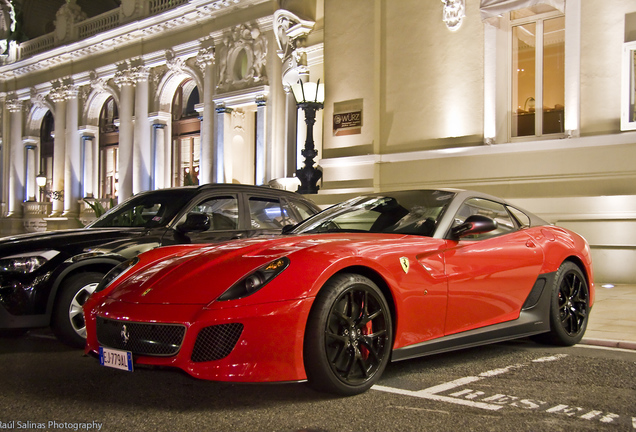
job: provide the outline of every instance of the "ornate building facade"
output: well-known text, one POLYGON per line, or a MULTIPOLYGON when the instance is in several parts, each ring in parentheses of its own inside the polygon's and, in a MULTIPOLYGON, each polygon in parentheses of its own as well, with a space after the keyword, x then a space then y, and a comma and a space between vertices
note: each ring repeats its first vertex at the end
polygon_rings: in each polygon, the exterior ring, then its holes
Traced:
MULTIPOLYGON (((2 232, 6 233, 76 226, 92 218, 95 203, 105 207, 144 190, 199 183, 218 182, 261 184, 292 175, 296 168, 297 107, 286 80, 291 71, 305 80, 322 78, 322 34, 313 20, 299 18, 292 11, 280 8, 287 2, 256 0, 125 0, 110 10, 89 18, 75 0, 64 3, 56 12, 53 31, 19 43, 12 39, 12 31, 5 32, 0 80, 2 84, 2 232), (315 40, 307 47, 310 32, 315 40)), ((15 5, 4 0, 3 21, 15 24, 15 5)), ((316 14, 316 3, 300 11, 316 14)))
POLYGON ((479 190, 507 198, 552 222, 581 232, 591 243, 598 282, 635 283, 636 270, 628 264, 636 260, 636 57, 636 6, 632 0, 257 0, 113 0, 107 11, 89 9, 97 2, 59 1, 52 24, 26 41, 11 24, 20 22, 11 1, 2 0, 0 85, 2 138, 1 171, 2 233, 57 227, 90 218, 88 202, 97 200, 104 206, 142 190, 192 183, 227 182, 285 185, 303 163, 300 155, 306 129, 289 87, 300 79, 325 83, 325 108, 318 112, 314 134, 322 178, 315 201, 326 206, 362 192, 445 186, 479 190), (46 177, 46 185, 40 189, 35 180, 46 177))

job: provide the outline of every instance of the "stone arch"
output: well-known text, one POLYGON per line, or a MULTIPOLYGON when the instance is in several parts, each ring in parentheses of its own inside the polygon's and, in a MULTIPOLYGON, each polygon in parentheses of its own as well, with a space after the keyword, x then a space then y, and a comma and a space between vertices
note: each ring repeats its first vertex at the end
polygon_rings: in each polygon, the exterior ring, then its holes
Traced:
POLYGON ((34 97, 35 102, 28 113, 25 125, 25 130, 23 135, 28 136, 39 136, 41 124, 44 117, 48 111, 55 112, 52 104, 42 96, 38 95, 34 97))
POLYGON ((196 86, 201 96, 203 93, 203 86, 200 77, 194 70, 195 69, 185 66, 181 68, 168 71, 161 80, 158 86, 157 95, 155 99, 155 104, 159 109, 160 111, 171 112, 173 98, 179 86, 187 79, 192 79, 194 85, 190 85, 190 93, 196 86))
POLYGON ((105 102, 112 96, 115 102, 119 107, 119 96, 117 92, 109 86, 105 85, 98 88, 94 88, 86 99, 83 115, 84 124, 88 125, 97 126, 99 125, 99 118, 101 110, 105 102))

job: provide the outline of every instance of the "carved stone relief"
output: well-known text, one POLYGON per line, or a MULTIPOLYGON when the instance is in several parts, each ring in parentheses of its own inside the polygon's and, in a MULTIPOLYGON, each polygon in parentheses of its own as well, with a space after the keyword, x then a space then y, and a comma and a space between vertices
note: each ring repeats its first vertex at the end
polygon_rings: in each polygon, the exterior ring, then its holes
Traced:
POLYGON ((56 14, 55 25, 55 38, 57 43, 64 42, 72 38, 72 30, 74 23, 85 20, 87 17, 85 13, 81 10, 80 6, 76 4, 76 0, 68 0, 65 4, 60 7, 56 14))
POLYGON ((283 84, 286 89, 297 82, 303 76, 308 77, 309 71, 307 64, 307 60, 305 42, 306 37, 311 31, 315 23, 313 21, 303 20, 287 10, 281 9, 275 12, 274 17, 274 30, 278 47, 277 52, 283 63, 283 84))
POLYGON ((447 27, 452 31, 456 31, 461 27, 463 20, 465 16, 465 0, 441 0, 444 5, 443 8, 443 20, 447 27))
POLYGON ((243 89, 258 85, 267 85, 268 81, 266 68, 267 64, 267 40, 256 24, 240 24, 224 34, 222 42, 216 49, 216 59, 218 63, 219 77, 217 87, 218 91, 222 92, 243 89))

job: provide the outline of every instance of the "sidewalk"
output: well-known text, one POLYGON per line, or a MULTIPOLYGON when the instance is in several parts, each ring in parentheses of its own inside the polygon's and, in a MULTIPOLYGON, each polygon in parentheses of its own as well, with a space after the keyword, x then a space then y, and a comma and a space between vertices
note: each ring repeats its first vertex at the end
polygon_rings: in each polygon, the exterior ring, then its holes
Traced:
POLYGON ((590 315, 588 326, 581 344, 583 344, 632 349, 636 350, 636 285, 617 285, 612 288, 605 288, 599 283, 596 287, 596 299, 590 315))

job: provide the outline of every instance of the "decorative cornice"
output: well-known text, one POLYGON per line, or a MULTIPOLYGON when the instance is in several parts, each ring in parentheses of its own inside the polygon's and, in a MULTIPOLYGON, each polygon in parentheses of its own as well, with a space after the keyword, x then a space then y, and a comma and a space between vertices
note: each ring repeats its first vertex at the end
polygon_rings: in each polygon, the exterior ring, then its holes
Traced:
POLYGON ((100 33, 102 37, 97 43, 89 42, 89 38, 58 47, 8 65, 0 66, 0 80, 7 80, 52 68, 61 64, 112 51, 113 47, 120 47, 159 35, 173 29, 184 27, 203 21, 207 21, 229 11, 239 3, 260 3, 260 0, 217 0, 201 5, 201 1, 192 1, 174 9, 169 10, 157 16, 153 16, 100 33))

